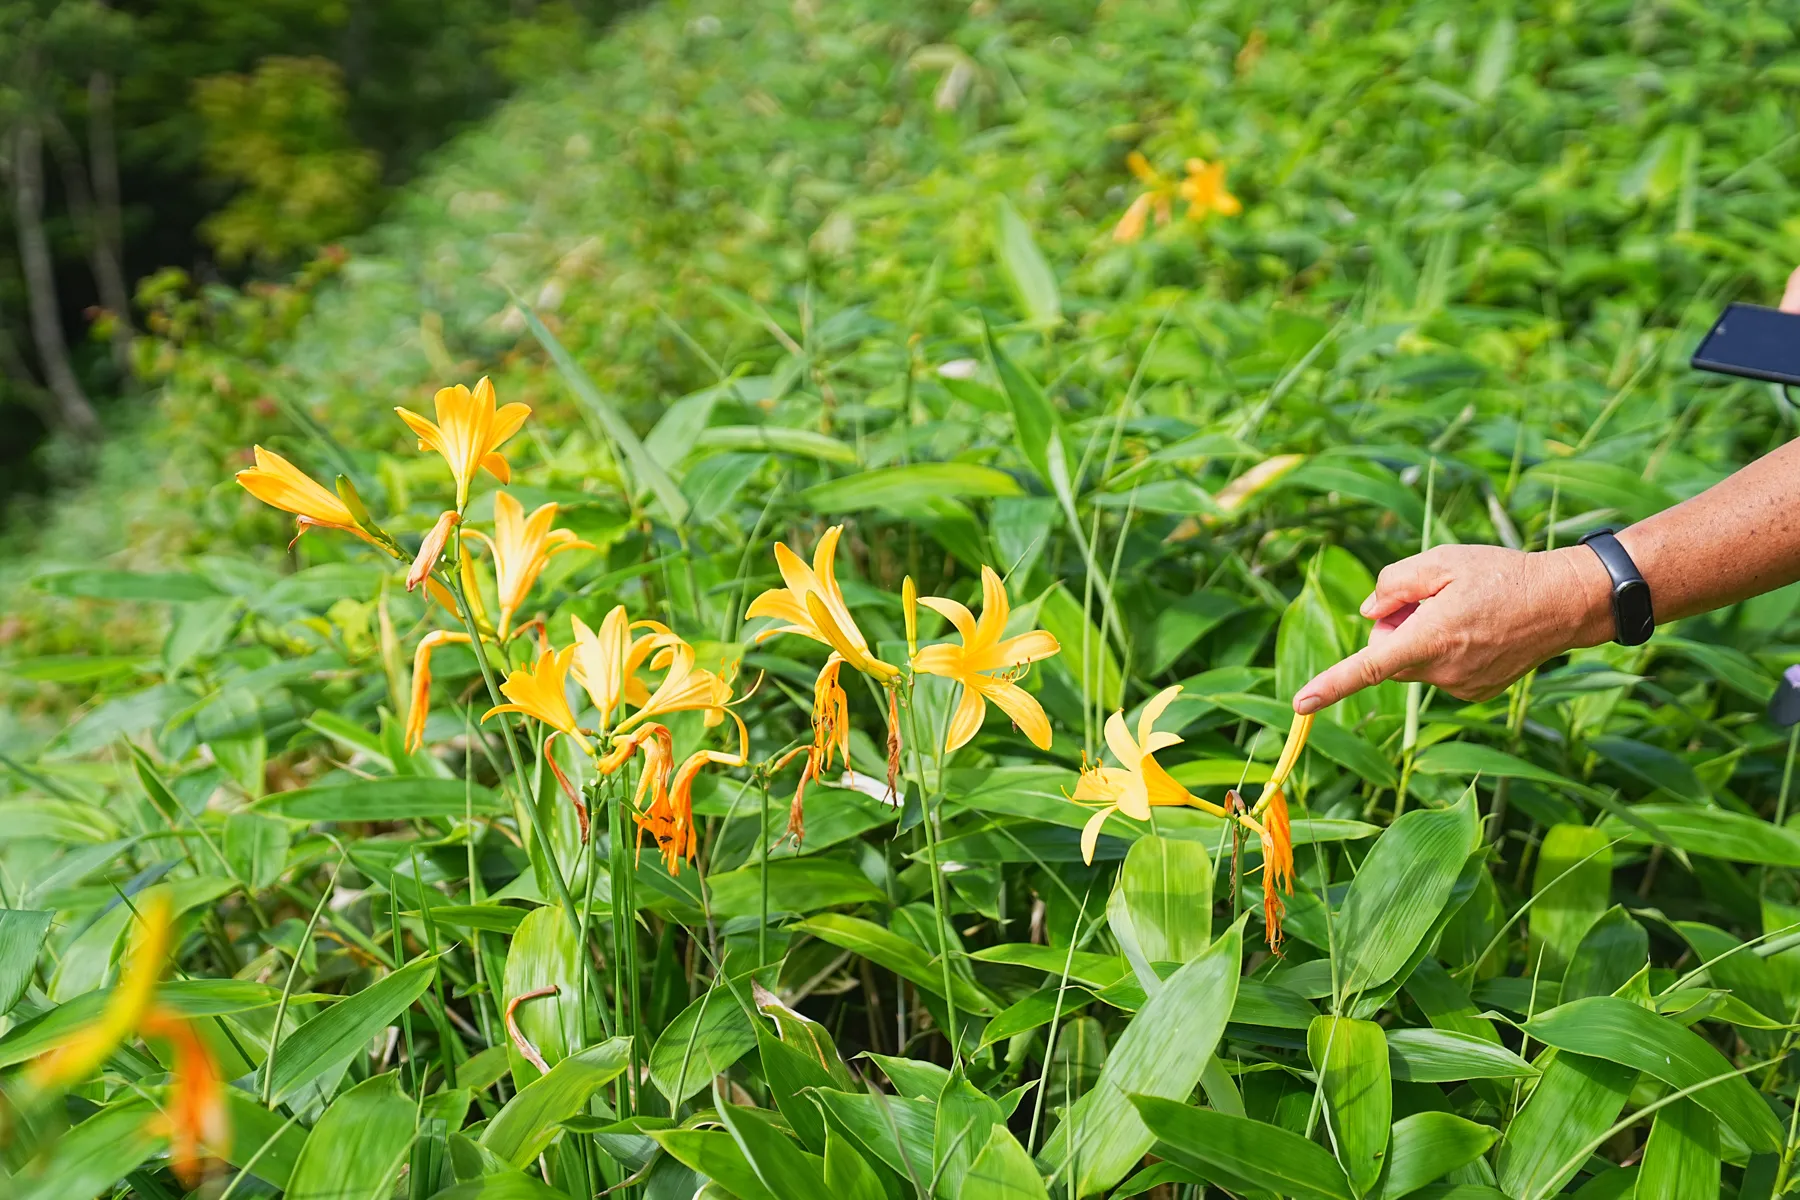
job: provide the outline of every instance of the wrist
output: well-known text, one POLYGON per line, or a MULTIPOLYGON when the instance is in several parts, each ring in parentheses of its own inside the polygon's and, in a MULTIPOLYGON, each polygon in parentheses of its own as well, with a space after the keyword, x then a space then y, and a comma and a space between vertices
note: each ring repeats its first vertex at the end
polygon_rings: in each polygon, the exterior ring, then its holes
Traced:
POLYGON ((1583 545, 1572 545, 1543 553, 1555 565, 1556 586, 1560 589, 1565 609, 1563 647, 1569 649, 1597 646, 1614 640, 1616 632, 1612 604, 1612 581, 1609 572, 1592 549, 1583 545))

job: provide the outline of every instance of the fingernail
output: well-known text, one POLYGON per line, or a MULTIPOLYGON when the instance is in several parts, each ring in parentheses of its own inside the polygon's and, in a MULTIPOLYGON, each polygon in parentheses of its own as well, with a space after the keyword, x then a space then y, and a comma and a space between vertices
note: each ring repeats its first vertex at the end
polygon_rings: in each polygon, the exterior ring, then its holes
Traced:
POLYGON ((1296 697, 1293 704, 1294 711, 1302 716, 1312 714, 1322 707, 1318 695, 1306 693, 1296 697))
POLYGON ((1375 604, 1376 597, 1376 593, 1371 593, 1361 604, 1359 610, 1364 617, 1370 617, 1375 604))

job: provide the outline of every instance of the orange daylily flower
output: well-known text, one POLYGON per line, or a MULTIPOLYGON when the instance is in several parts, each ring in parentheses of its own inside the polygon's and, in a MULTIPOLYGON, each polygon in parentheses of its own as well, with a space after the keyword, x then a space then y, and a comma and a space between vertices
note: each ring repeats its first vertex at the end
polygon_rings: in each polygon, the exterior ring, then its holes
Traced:
POLYGON ((1153 214, 1158 226, 1168 225, 1172 219, 1174 201, 1180 199, 1188 204, 1187 219, 1201 220, 1213 213, 1229 216, 1242 212, 1241 202, 1226 189, 1224 163, 1209 164, 1202 158, 1189 158, 1184 164, 1186 175, 1181 181, 1171 180, 1153 167, 1140 152, 1134 151, 1127 156, 1127 167, 1146 188, 1134 199, 1113 230, 1114 240, 1121 243, 1135 242, 1143 236, 1153 214))
POLYGON ((1182 691, 1180 684, 1161 691, 1145 705, 1138 722, 1137 737, 1131 736, 1122 713, 1114 712, 1103 727, 1108 747, 1121 765, 1117 767, 1094 766, 1083 770, 1072 799, 1078 803, 1096 804, 1100 806, 1083 828, 1081 839, 1084 861, 1090 863, 1105 819, 1116 812, 1138 820, 1149 820, 1152 806, 1193 806, 1223 817, 1226 810, 1194 796, 1170 776, 1154 757, 1158 751, 1182 742, 1177 734, 1155 731, 1154 724, 1182 691))
POLYGON ((368 543, 379 547, 380 543, 357 524, 349 509, 338 495, 303 472, 283 457, 258 445, 253 447, 256 466, 236 472, 235 480, 254 496, 265 503, 296 516, 297 538, 312 527, 335 529, 353 534, 368 543))
POLYGON ((552 529, 559 507, 555 502, 543 504, 527 518, 520 503, 506 491, 496 492, 494 514, 495 532, 492 538, 476 530, 468 534, 486 544, 493 558, 500 612, 498 635, 504 642, 511 632, 511 623, 551 556, 568 550, 596 548, 567 529, 552 529))
POLYGON ((470 637, 465 633, 442 630, 434 630, 423 637, 415 651, 412 675, 411 702, 405 728, 405 747, 408 753, 416 752, 422 745, 429 704, 429 695, 431 682, 430 659, 435 648, 448 644, 470 644, 470 637))
POLYGON ((497 408, 493 383, 484 376, 472 390, 460 384, 438 390, 434 398, 436 422, 400 406, 395 411, 418 437, 420 451, 435 451, 444 457, 457 484, 456 508, 459 512, 466 508, 470 488, 477 473, 485 469, 502 483, 510 482, 510 466, 497 449, 515 434, 532 412, 529 406, 516 402, 497 408))
POLYGON ((873 656, 847 608, 835 576, 835 552, 844 527, 840 525, 829 528, 818 542, 811 567, 784 544, 776 543, 774 553, 786 587, 763 592, 746 609, 746 617, 772 617, 786 623, 760 631, 754 640, 758 643, 782 633, 795 633, 826 645, 856 669, 884 684, 898 678, 899 669, 873 656))
POLYGON ((1189 204, 1188 217, 1192 220, 1200 220, 1212 213, 1228 216, 1238 215, 1242 210, 1242 204, 1225 186, 1225 166, 1221 161, 1210 164, 1199 158, 1190 158, 1185 162, 1186 177, 1178 187, 1179 196, 1189 204))
POLYGON ((597 634, 578 617, 571 618, 577 650, 573 666, 573 677, 585 690, 599 713, 601 729, 610 727, 616 710, 622 713, 624 705, 641 709, 651 699, 648 687, 636 674, 653 652, 679 640, 665 625, 651 620, 631 622, 624 606, 619 604, 607 613, 597 634), (633 637, 632 631, 638 629, 650 631, 633 637))
POLYGON ((988 701, 1003 710, 1038 748, 1047 749, 1051 742, 1051 726, 1039 702, 1012 681, 1018 668, 1059 653, 1057 638, 1042 629, 1002 639, 1011 610, 1002 579, 990 566, 982 566, 983 606, 979 620, 958 601, 937 597, 921 597, 920 602, 949 619, 962 638, 962 646, 944 644, 925 647, 912 656, 913 669, 952 679, 961 684, 961 697, 950 722, 945 751, 954 751, 972 739, 984 720, 988 701))
POLYGON ((423 540, 406 578, 406 587, 409 592, 414 590, 422 583, 427 581, 443 552, 451 532, 460 521, 460 515, 454 510, 445 510, 423 540))
POLYGON ((534 718, 559 733, 572 739, 584 752, 592 756, 594 748, 581 733, 568 703, 566 683, 576 647, 571 646, 559 651, 547 648, 540 653, 532 667, 515 669, 499 687, 510 703, 492 707, 482 717, 483 722, 500 713, 519 713, 534 718))
POLYGON ((1284 787, 1305 747, 1314 719, 1313 714, 1295 715, 1286 742, 1269 781, 1257 803, 1254 813, 1261 815, 1261 824, 1257 828, 1264 857, 1263 889, 1266 936, 1271 949, 1279 952, 1285 907, 1280 897, 1281 891, 1292 896, 1294 862, 1291 827, 1284 787))
MULTIPOLYGON (((848 700, 840 682, 843 658, 833 651, 815 682, 813 707, 811 721, 814 735, 812 744, 804 748, 806 761, 791 801, 787 834, 798 845, 804 838, 804 794, 809 783, 821 777, 840 752, 847 767, 850 762, 848 700)), ((890 744, 894 743, 897 730, 896 714, 890 713, 890 744)), ((897 750, 891 750, 891 755, 897 758, 897 750)))
POLYGON ((671 636, 672 640, 662 646, 651 668, 668 667, 664 678, 635 714, 621 722, 618 728, 621 733, 643 720, 682 711, 703 711, 706 726, 716 726, 729 714, 736 718, 727 707, 731 694, 731 685, 714 672, 696 667, 694 650, 686 642, 671 636))
POLYGON ((229 1142, 229 1115, 222 1077, 205 1043, 188 1019, 155 1004, 155 991, 172 944, 173 915, 167 895, 154 892, 146 894, 137 915, 129 958, 99 1017, 38 1059, 30 1071, 34 1080, 43 1087, 63 1087, 91 1076, 133 1033, 168 1042, 173 1058, 167 1108, 152 1118, 152 1129, 171 1138, 171 1166, 186 1187, 193 1188, 200 1183, 205 1146, 222 1146, 229 1142))

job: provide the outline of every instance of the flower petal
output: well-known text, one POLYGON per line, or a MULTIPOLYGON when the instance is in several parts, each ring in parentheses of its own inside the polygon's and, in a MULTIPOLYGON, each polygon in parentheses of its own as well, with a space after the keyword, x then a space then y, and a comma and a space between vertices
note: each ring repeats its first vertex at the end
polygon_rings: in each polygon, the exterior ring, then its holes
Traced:
MULTIPOLYGON (((1138 740, 1141 745, 1147 745, 1151 729, 1167 708, 1182 692, 1182 685, 1175 685, 1161 691, 1146 704, 1140 716, 1138 726, 1138 740)), ((1143 752, 1148 753, 1151 751, 1147 748, 1143 752)))
POLYGON ((1019 729, 1040 749, 1048 749, 1051 745, 1052 731, 1047 717, 1040 703, 1016 684, 1006 683, 990 683, 982 688, 987 698, 1008 715, 1019 729))
POLYGON ((1081 845, 1084 864, 1091 865, 1097 844, 1097 839, 1106 820, 1116 809, 1109 807, 1096 811, 1084 825, 1081 835, 1081 845))
POLYGON ((951 719, 945 746, 946 752, 954 751, 967 743, 978 732, 985 717, 986 707, 981 691, 965 683, 956 709, 951 719))
POLYGON ((984 564, 982 568, 982 612, 977 624, 973 641, 983 647, 989 647, 998 643, 1005 629, 1010 613, 1010 607, 1003 582, 997 572, 990 566, 984 564))
POLYGON ((947 598, 925 596, 919 598, 919 603, 937 612, 951 622, 963 639, 966 646, 972 646, 977 636, 977 622, 971 611, 964 604, 947 598))
POLYGON ((1104 727, 1105 739, 1109 748, 1122 767, 1133 770, 1142 756, 1142 752, 1130 736, 1122 714, 1116 712, 1108 717, 1104 727))

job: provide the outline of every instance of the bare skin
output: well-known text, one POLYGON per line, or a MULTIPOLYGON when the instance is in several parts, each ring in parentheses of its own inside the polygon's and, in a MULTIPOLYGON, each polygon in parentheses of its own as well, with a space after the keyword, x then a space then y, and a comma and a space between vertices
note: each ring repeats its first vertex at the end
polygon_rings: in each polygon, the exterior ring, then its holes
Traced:
MULTIPOLYGON (((1375 592, 1362 604, 1361 615, 1376 622, 1368 646, 1315 676, 1293 698, 1296 712, 1309 714, 1387 679, 1428 682, 1465 701, 1495 697, 1531 668, 1571 649, 1601 644, 1614 637, 1609 575, 1592 549, 1576 545, 1545 552, 1524 552, 1489 546, 1442 546, 1395 563, 1380 572, 1375 592)), ((1650 586, 1656 619, 1660 624, 1703 613, 1800 580, 1800 446, 1800 439, 1779 448, 1704 492, 1619 532, 1618 538, 1650 586)), ((1800 269, 1789 280, 1780 308, 1800 314, 1800 269)))

